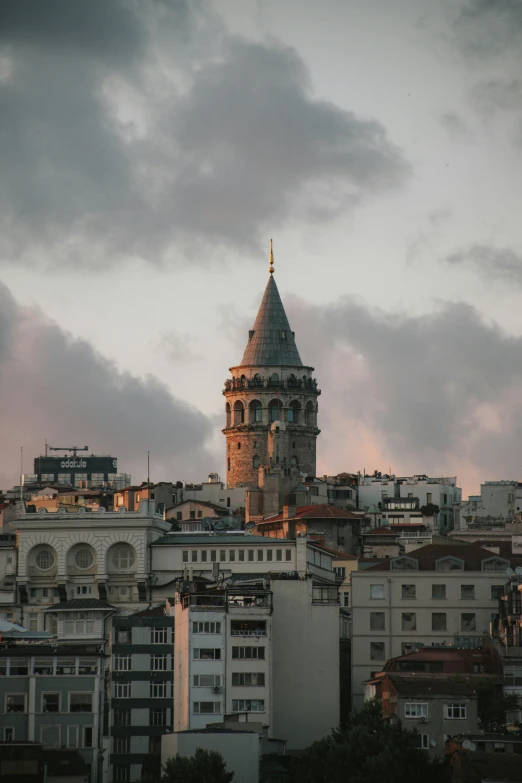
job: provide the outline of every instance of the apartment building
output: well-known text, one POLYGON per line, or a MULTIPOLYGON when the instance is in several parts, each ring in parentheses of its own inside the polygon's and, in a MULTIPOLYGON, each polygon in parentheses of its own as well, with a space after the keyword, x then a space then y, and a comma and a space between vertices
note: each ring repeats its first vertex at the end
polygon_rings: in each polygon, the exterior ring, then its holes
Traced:
POLYGON ((102 645, 97 643, 75 644, 33 640, 12 639, 0 644, 0 734, 2 742, 36 742, 48 749, 73 749, 78 751, 90 769, 90 783, 101 783, 103 776, 101 766, 103 743, 103 717, 105 705, 104 679, 105 675, 105 658, 102 645))
POLYGON ((267 736, 287 740, 289 750, 302 749, 329 733, 339 722, 339 616, 338 591, 335 585, 315 584, 312 575, 300 576, 275 572, 258 578, 237 575, 222 589, 183 593, 176 595, 175 616, 176 625, 174 690, 175 694, 175 730, 201 729, 226 717, 254 713, 253 719, 267 726, 267 736))
POLYGON ((457 638, 460 645, 481 646, 483 634, 489 634, 492 621, 497 620, 499 597, 503 594, 506 570, 517 565, 520 561, 513 557, 501 556, 474 544, 454 546, 450 545, 428 545, 396 558, 391 558, 365 570, 352 572, 351 589, 352 615, 352 700, 355 707, 361 706, 364 696, 364 683, 380 671, 387 660, 419 646, 445 646, 454 644, 457 638))
POLYGON ((163 605, 130 615, 113 617, 110 652, 110 712, 109 716, 110 756, 110 768, 107 780, 116 783, 130 783, 141 779, 142 773, 159 776, 161 764, 161 736, 173 730, 174 618, 163 605))

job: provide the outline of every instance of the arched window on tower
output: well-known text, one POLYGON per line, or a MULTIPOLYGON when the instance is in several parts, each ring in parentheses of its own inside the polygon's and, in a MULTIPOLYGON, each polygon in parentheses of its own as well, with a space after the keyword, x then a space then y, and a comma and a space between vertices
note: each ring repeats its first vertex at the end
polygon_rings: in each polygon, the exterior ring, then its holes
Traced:
POLYGON ((293 469, 294 468, 298 467, 298 460, 296 456, 295 455, 291 457, 290 461, 290 465, 293 469))
POLYGON ((306 424, 311 425, 316 425, 316 417, 314 404, 310 401, 306 404, 305 413, 305 418, 306 424))
POLYGON ((301 404, 296 399, 290 403, 287 413, 287 419, 289 423, 295 423, 295 424, 299 423, 300 419, 301 404))
POLYGON ((262 422, 262 403, 258 400, 252 400, 249 405, 249 423, 262 422))
POLYGON ((270 422, 272 422, 280 420, 280 403, 279 399, 275 399, 270 402, 268 407, 269 411, 269 418, 270 422))
POLYGON ((244 424, 244 406, 242 402, 238 400, 234 404, 234 425, 244 424))
POLYGON ((270 377, 270 385, 279 385, 279 377, 278 373, 273 373, 270 377))
POLYGON ((228 428, 231 424, 231 408, 229 403, 227 401, 226 406, 226 425, 228 428))
POLYGON ((257 455, 256 454, 253 458, 253 468, 258 469, 261 464, 261 460, 259 456, 257 455))

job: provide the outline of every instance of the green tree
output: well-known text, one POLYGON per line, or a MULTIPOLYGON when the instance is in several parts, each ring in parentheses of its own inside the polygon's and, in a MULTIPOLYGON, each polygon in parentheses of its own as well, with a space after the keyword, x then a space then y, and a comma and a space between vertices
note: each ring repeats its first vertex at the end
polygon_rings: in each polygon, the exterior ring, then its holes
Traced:
POLYGON ((439 506, 430 502, 419 509, 422 515, 428 517, 436 516, 440 510, 439 506))
POLYGON ((231 783, 234 778, 234 772, 227 772, 225 761, 219 753, 198 748, 192 757, 183 757, 178 754, 172 758, 168 759, 164 767, 160 783, 231 783))
POLYGON ((376 702, 368 702, 361 710, 350 715, 346 725, 314 744, 305 752, 293 760, 290 770, 290 783, 384 783, 447 783, 449 779, 448 770, 444 762, 430 759, 427 753, 418 747, 418 733, 403 729, 400 722, 383 721, 381 705, 376 702))

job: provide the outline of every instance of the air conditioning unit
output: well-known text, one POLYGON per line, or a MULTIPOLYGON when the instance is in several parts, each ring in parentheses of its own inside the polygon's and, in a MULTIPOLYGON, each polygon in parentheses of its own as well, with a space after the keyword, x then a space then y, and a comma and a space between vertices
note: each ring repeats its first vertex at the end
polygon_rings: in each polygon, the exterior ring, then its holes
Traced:
POLYGON ((419 720, 419 722, 423 723, 427 723, 428 722, 428 718, 426 717, 421 717, 419 720))
POLYGON ((217 686, 213 687, 213 693, 217 694, 220 693, 221 693, 221 687, 217 686))

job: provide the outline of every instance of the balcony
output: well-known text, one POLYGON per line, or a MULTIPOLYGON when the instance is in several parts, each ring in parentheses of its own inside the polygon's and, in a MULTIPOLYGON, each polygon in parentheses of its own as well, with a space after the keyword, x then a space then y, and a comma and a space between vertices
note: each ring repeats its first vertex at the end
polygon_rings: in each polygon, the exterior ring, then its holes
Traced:
POLYGON ((250 637, 258 637, 267 635, 266 622, 257 620, 251 621, 232 620, 231 625, 231 636, 250 637))
POLYGON ((321 394, 316 379, 282 379, 276 382, 270 378, 259 378, 250 379, 244 378, 228 379, 225 381, 223 393, 248 390, 272 390, 277 391, 285 389, 292 391, 299 391, 308 392, 314 394, 321 394))

